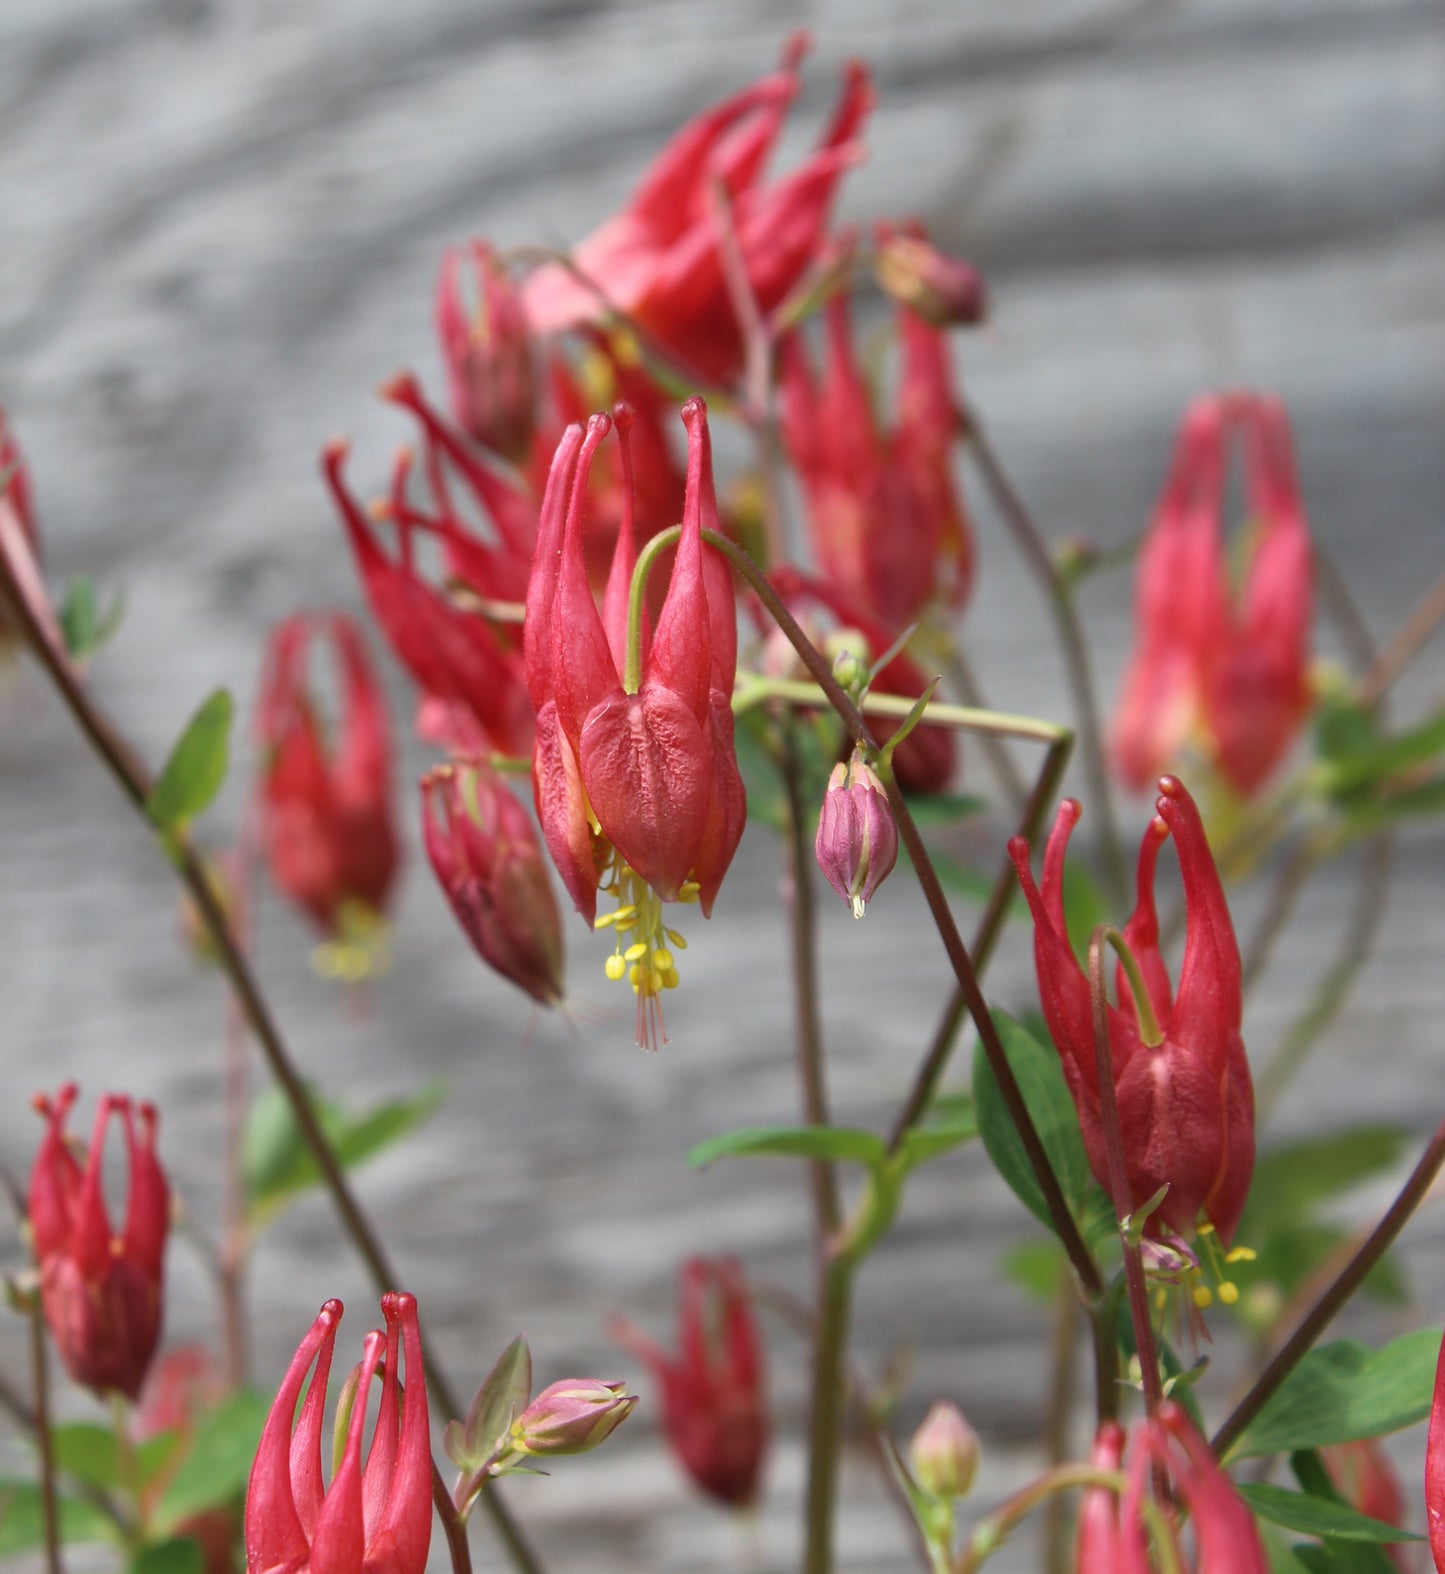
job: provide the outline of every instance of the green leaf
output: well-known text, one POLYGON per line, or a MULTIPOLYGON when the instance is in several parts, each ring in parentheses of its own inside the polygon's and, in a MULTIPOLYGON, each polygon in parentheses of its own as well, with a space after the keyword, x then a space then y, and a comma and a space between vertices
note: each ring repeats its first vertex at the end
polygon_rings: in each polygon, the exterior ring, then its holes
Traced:
POLYGON ((506 1349, 477 1390, 468 1411, 465 1426, 447 1427, 447 1452, 452 1461, 465 1472, 483 1469, 496 1453, 513 1420, 527 1406, 533 1381, 531 1356, 525 1337, 519 1335, 506 1349))
POLYGON ((976 1117, 946 1122, 931 1122, 924 1126, 911 1129, 905 1135, 901 1148, 901 1158, 905 1170, 910 1170, 946 1153, 978 1136, 979 1132, 976 1117))
POLYGON ((205 1560, 202 1548, 197 1541, 189 1537, 175 1537, 145 1547, 130 1562, 128 1574, 204 1574, 205 1560))
POLYGON ((1299 1222, 1322 1202, 1342 1194, 1363 1181, 1398 1164, 1411 1136, 1402 1128, 1373 1124, 1352 1127, 1321 1137, 1313 1137, 1268 1148, 1257 1157, 1248 1207, 1240 1232, 1241 1238, 1252 1241, 1274 1229, 1299 1222))
POLYGON ((1380 786, 1390 777, 1421 766, 1445 750, 1445 710, 1441 710, 1416 727, 1384 739, 1373 739, 1355 751, 1338 754, 1319 769, 1323 790, 1328 796, 1342 801, 1380 786))
POLYGON ((103 613, 99 611, 93 582, 85 575, 69 583, 58 615, 66 648, 75 660, 82 660, 108 641, 120 625, 124 610, 124 597, 117 594, 103 613))
POLYGON ((742 1129, 706 1140, 693 1148, 687 1157, 690 1167, 702 1167, 721 1157, 752 1155, 777 1155, 856 1162, 874 1168, 882 1166, 887 1154, 886 1143, 878 1134, 862 1129, 834 1127, 787 1126, 742 1129))
POLYGON ((916 824, 921 828, 940 828, 950 826, 986 811, 989 806, 987 800, 977 795, 959 793, 942 792, 929 794, 906 794, 905 800, 916 824))
POLYGON ((225 780, 229 761, 229 735, 234 708, 229 692, 221 688, 209 696, 195 712, 173 749, 147 799, 146 810, 153 823, 163 830, 173 830, 194 819, 211 804, 225 780))
POLYGON ((1058 1294, 1068 1279, 1068 1260, 1054 1236, 1035 1239, 1010 1249, 999 1260, 1004 1275, 1031 1296, 1042 1301, 1052 1301, 1058 1294))
POLYGON ((154 1524, 159 1531, 170 1531, 200 1511, 234 1502, 244 1493, 270 1402, 252 1390, 240 1390, 228 1397, 199 1424, 191 1449, 166 1487, 154 1524))
POLYGON ((110 1428, 94 1423, 83 1422, 56 1426, 52 1430, 52 1446, 57 1469, 85 1483, 104 1489, 114 1488, 118 1481, 118 1455, 114 1433, 110 1428))
MULTIPOLYGON (((43 1543, 45 1533, 40 1491, 35 1481, 0 1478, 0 1555, 29 1551, 43 1543)), ((114 1523, 97 1507, 81 1499, 60 1495, 58 1499, 61 1539, 67 1544, 115 1539, 114 1523)))
POLYGON ((1346 1505, 1267 1483, 1244 1483, 1237 1487, 1238 1493, 1257 1515, 1287 1529, 1321 1538, 1334 1538, 1381 1543, 1419 1541, 1425 1538, 1365 1515, 1346 1505))
POLYGON ((1087 970, 1089 945, 1097 925, 1110 921, 1108 907, 1102 888, 1082 863, 1071 861, 1065 863, 1063 889, 1066 929, 1071 947, 1083 967, 1087 970))
MULTIPOLYGON (((1034 1038, 1022 1024, 1000 1010, 993 1013, 1005 1053, 1066 1200, 1076 1217, 1088 1190, 1090 1177, 1075 1109, 1064 1078, 1057 1051, 1034 1038)), ((1034 1216, 1049 1229, 1054 1227, 1037 1180, 980 1041, 974 1058, 974 1094, 980 1131, 985 1147, 1000 1175, 1034 1216)))
POLYGON ((1339 1341, 1309 1351, 1229 1453, 1232 1459, 1320 1447, 1335 1443, 1379 1437, 1419 1421, 1429 1413, 1441 1336, 1440 1329, 1421 1329, 1397 1339, 1377 1352, 1356 1341, 1339 1341))
MULTIPOLYGON (((242 1170, 248 1197, 250 1222, 254 1226, 273 1215, 302 1192, 320 1183, 321 1175, 297 1125, 289 1100, 280 1088, 272 1084, 256 1099, 248 1116, 242 1147, 242 1170)), ((360 1114, 347 1113, 339 1104, 310 1096, 320 1124, 342 1168, 352 1168, 398 1140, 432 1114, 444 1098, 446 1084, 434 1080, 409 1099, 388 1101, 360 1114)))

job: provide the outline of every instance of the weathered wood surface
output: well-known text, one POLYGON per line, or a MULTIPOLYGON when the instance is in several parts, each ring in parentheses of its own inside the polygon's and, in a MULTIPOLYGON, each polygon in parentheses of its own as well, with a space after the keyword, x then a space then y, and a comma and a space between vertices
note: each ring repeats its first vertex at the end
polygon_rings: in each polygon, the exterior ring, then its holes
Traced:
MULTIPOLYGON (((128 624, 95 669, 96 688, 153 759, 210 686, 249 692, 265 627, 300 605, 356 602, 355 584, 315 474, 320 442, 350 432, 358 480, 376 484, 403 428, 369 391, 401 363, 436 377, 428 298, 439 248, 477 232, 510 241, 577 238, 622 199, 646 157, 691 109, 764 69, 789 26, 808 24, 820 43, 793 146, 800 145, 845 53, 874 61, 882 100, 845 208, 856 219, 914 209, 987 268, 994 321, 958 348, 963 378, 1046 529, 1117 543, 1140 528, 1184 399, 1223 383, 1276 388, 1294 412, 1311 520, 1377 630, 1386 628, 1445 558, 1445 27, 1426 0, 1219 0, 1215 3, 693 5, 428 1, 413 6, 8 0, 0 18, 0 390, 32 459, 54 575, 88 572, 127 591, 128 624)), ((540 1377, 625 1368, 600 1333, 613 1308, 663 1332, 676 1260, 692 1249, 740 1251, 758 1278, 805 1290, 803 1177, 781 1161, 684 1171, 689 1144, 729 1126, 795 1115, 777 872, 766 832, 750 832, 713 926, 693 934, 665 1054, 643 1057, 580 924, 570 936, 578 1023, 535 1019, 475 965, 415 857, 396 934, 396 966, 360 1017, 308 973, 300 929, 271 905, 263 909, 259 964, 300 1059, 329 1088, 360 1101, 444 1076, 452 1099, 424 1134, 366 1171, 360 1188, 425 1308, 430 1336, 460 1378, 476 1378, 518 1327, 531 1335, 540 1377)), ((199 1221, 215 1217, 221 995, 173 945, 174 894, 166 869, 47 696, 27 677, 0 696, 0 1055, 10 1093, 0 1106, 2 1161, 21 1169, 36 1138, 28 1093, 73 1075, 91 1092, 120 1084, 162 1103, 165 1152, 199 1221)), ((994 1276, 997 1253, 1029 1227, 974 1153, 918 1177, 894 1239, 862 1278, 856 1348, 866 1370, 902 1342, 917 1349, 902 1425, 938 1392, 957 1396, 987 1439, 981 1501, 1018 1480, 1042 1412, 1041 1315, 994 1276)), ((1439 836, 1407 839, 1378 956, 1278 1123, 1291 1132, 1367 1116, 1426 1130, 1441 1105, 1445 861, 1439 836)), ((859 928, 829 903, 824 926, 826 1013, 836 1116, 881 1125, 905 1082, 946 987, 921 900, 899 880, 859 928)), ((744 1553, 729 1526, 688 1499, 659 1453, 651 1402, 602 1454, 513 1491, 555 1569, 726 1568, 744 1553)), ((978 506, 983 575, 966 627, 975 662, 996 704, 1062 715, 1065 703, 1041 603, 987 508, 978 506)), ((290 1213, 259 1249, 254 1282, 257 1371, 269 1381, 323 1297, 340 1293, 363 1328, 369 1295, 318 1199, 290 1213)), ((1248 1041, 1267 1047, 1328 956, 1350 895, 1349 870, 1324 882, 1281 947, 1276 987, 1250 1007, 1248 1041)), ((798 1343, 773 1327, 779 1441, 759 1535, 769 1567, 793 1558, 803 1372, 798 1343)), ((900 1532, 865 1465, 849 1463, 839 1536, 847 1569, 905 1567, 900 1532)), ((1118 576, 1084 598, 1106 696, 1123 659, 1129 586, 1118 576)), ((204 1277, 179 1243, 171 1253, 174 1335, 208 1337, 214 1324, 204 1277)), ((1439 1216, 1428 1210, 1409 1237, 1421 1297, 1437 1319, 1445 1292, 1439 1216)), ((1014 934, 990 977, 1000 1000, 1028 995, 1028 946, 1014 934)), ((1438 650, 1404 696, 1439 693, 1438 650)), ((7 1322, 0 1357, 13 1371, 22 1346, 7 1322)))

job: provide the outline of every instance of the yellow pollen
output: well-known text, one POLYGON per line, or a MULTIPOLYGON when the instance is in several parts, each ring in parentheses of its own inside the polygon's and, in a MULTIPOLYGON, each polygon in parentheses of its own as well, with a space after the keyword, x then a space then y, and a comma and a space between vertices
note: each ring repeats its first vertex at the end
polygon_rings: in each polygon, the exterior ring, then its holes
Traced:
POLYGON ((1218 1287, 1219 1298, 1223 1304, 1233 1306, 1239 1299, 1239 1287, 1231 1281, 1222 1281, 1218 1287))
POLYGON ((605 972, 607 977, 614 981, 621 980, 626 971, 626 964, 620 954, 615 953, 607 958, 605 965, 605 972))
POLYGON ((1240 1262, 1252 1262, 1256 1260, 1258 1254, 1254 1249, 1244 1246, 1237 1246, 1227 1253, 1224 1261, 1229 1264, 1240 1262))
POLYGON ((1202 1310, 1210 1306, 1214 1299, 1213 1293, 1206 1285, 1196 1285, 1192 1292, 1192 1298, 1195 1306, 1202 1310))
MULTIPOLYGON (((627 979, 637 999, 637 1042, 644 1047, 655 1049, 665 1038, 659 996, 680 983, 672 948, 686 950, 685 937, 662 922, 662 901, 615 852, 600 886, 619 902, 614 912, 596 920, 596 928, 611 928, 617 937, 616 948, 604 967, 609 978, 616 980, 627 979)), ((699 888, 696 881, 687 881, 679 890, 679 901, 698 901, 699 888)))
POLYGON ((623 954, 628 962, 635 962, 647 954, 649 949, 648 945, 644 942, 639 941, 630 946, 623 954))

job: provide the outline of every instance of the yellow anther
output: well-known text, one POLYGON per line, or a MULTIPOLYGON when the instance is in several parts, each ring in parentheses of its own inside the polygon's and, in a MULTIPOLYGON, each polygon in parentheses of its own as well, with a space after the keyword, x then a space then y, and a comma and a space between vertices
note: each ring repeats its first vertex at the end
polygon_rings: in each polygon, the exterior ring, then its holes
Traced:
POLYGON ((614 916, 618 920, 636 917, 637 907, 635 903, 628 903, 619 906, 614 916))
POLYGON ((652 964, 661 972, 675 971, 674 959, 669 951, 665 948, 656 948, 652 955, 652 964))
POLYGON ((1168 1297, 1167 1292, 1162 1288, 1156 1291, 1154 1304, 1157 1311, 1163 1311, 1167 1305, 1168 1297))
POLYGON ((1256 1260, 1258 1254, 1254 1249, 1244 1246, 1237 1246, 1227 1253, 1224 1261, 1229 1264, 1240 1262, 1252 1262, 1256 1260))
POLYGON ((616 926, 619 933, 622 934, 629 933, 637 927, 637 921, 635 917, 630 917, 618 921, 616 926))
POLYGON ((622 979, 626 971, 626 964, 621 954, 615 952, 605 960, 605 975, 614 982, 622 979))
POLYGON ((1215 1228, 1212 1222, 1206 1221, 1199 1225, 1197 1232, 1199 1236, 1207 1236, 1215 1233, 1215 1228))
POLYGON ((1195 1306, 1201 1310, 1208 1308, 1214 1300, 1213 1292, 1205 1285, 1197 1285, 1192 1292, 1192 1299, 1195 1306))
POLYGON ((624 954, 627 962, 636 962, 647 954, 649 948, 644 942, 638 941, 628 947, 624 954))
POLYGON ((616 923, 620 915, 620 911, 601 915, 594 918, 594 930, 601 930, 616 923))
POLYGON ((1238 1301, 1240 1292, 1237 1285, 1230 1281, 1222 1281, 1218 1287, 1218 1295, 1222 1303, 1232 1306, 1238 1301))
POLYGON ((640 987, 640 981, 642 977, 642 970, 639 964, 634 962, 627 970, 627 974, 628 980, 636 992, 640 987))
POLYGON ((684 936, 674 929, 667 928, 663 931, 670 942, 679 949, 683 950, 687 950, 687 943, 684 936))

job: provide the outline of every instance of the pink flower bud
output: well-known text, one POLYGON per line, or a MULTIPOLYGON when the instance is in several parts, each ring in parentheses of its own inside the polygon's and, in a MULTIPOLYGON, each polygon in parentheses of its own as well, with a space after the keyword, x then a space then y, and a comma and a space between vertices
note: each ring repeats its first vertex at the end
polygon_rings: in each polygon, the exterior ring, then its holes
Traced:
POLYGON ((949 1500, 966 1496, 974 1481, 979 1459, 978 1437, 954 1403, 940 1400, 934 1403, 910 1444, 910 1459, 917 1482, 937 1498, 949 1500))
POLYGON ((495 772, 485 765, 466 764, 436 768, 422 779, 423 835, 430 862, 458 920, 484 961, 543 1005, 553 1005, 563 996, 563 957, 559 915, 531 816, 495 772))
POLYGON ((586 1452, 602 1443, 630 1413, 638 1402, 637 1396, 625 1393, 625 1382, 605 1383, 588 1377, 556 1381, 541 1392, 512 1424, 509 1437, 514 1450, 533 1455, 565 1455, 586 1452))
POLYGON ((146 1102, 134 1108, 127 1097, 107 1094, 98 1104, 91 1144, 82 1170, 69 1145, 64 1126, 79 1093, 74 1084, 66 1084, 53 1101, 40 1095, 34 1105, 48 1123, 28 1185, 28 1215, 41 1276, 42 1311, 69 1375, 98 1394, 117 1391, 134 1400, 140 1389, 159 1337, 162 1312, 163 1254, 169 1223, 169 1189, 155 1154, 156 1111, 146 1102), (120 1116, 128 1151, 129 1187, 124 1233, 114 1234, 102 1190, 101 1165, 107 1128, 112 1114, 120 1116))
POLYGON ((971 264, 945 254, 932 244, 920 226, 914 225, 899 232, 886 225, 879 228, 879 247, 875 259, 876 278, 885 293, 935 327, 974 326, 982 321, 986 313, 986 291, 983 277, 971 264))
POLYGON ((519 295, 487 243, 473 242, 464 255, 449 249, 444 253, 435 300, 436 325, 445 363, 452 411, 457 421, 474 440, 518 462, 529 453, 536 420, 536 387, 527 322, 519 295), (463 302, 459 278, 464 256, 471 264, 475 285, 475 307, 469 312, 463 302))
POLYGON ((897 832, 885 790, 872 770, 856 752, 849 763, 834 766, 823 802, 814 849, 820 868, 834 889, 852 905, 855 918, 863 918, 866 903, 895 866, 898 850, 897 832))

